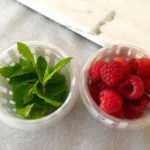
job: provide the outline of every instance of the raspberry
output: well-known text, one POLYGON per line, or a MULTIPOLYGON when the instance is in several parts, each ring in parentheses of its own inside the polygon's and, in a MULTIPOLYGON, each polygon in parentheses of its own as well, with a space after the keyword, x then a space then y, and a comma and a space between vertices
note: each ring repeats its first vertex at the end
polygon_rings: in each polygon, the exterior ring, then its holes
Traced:
POLYGON ((133 110, 127 107, 125 110, 125 112, 124 117, 128 119, 134 119, 139 118, 142 114, 142 112, 136 112, 133 110))
POLYGON ((150 59, 146 58, 142 58, 138 60, 138 74, 141 78, 146 79, 150 79, 150 59))
POLYGON ((131 99, 137 99, 141 97, 143 95, 144 91, 144 84, 140 77, 139 77, 135 75, 132 75, 128 76, 126 80, 119 86, 119 90, 122 95, 126 98, 131 99))
POLYGON ((131 72, 130 66, 129 66, 128 62, 124 59, 120 57, 118 57, 115 61, 119 62, 124 66, 126 74, 129 75, 131 72))
POLYGON ((104 65, 101 69, 101 77, 104 82, 109 86, 116 86, 120 84, 123 80, 125 76, 125 71, 123 65, 121 63, 114 61, 112 62, 111 62, 107 64, 104 65))
POLYGON ((137 59, 133 58, 128 61, 130 62, 128 62, 130 67, 133 74, 137 74, 138 70, 138 64, 137 59))
POLYGON ((139 112, 143 112, 148 106, 150 99, 145 93, 140 99, 132 101, 131 100, 127 100, 126 104, 127 106, 128 107, 134 111, 138 113, 139 112))
POLYGON ((145 83, 145 91, 150 94, 150 80, 147 80, 145 83))
POLYGON ((124 114, 124 109, 123 106, 120 110, 114 113, 109 114, 117 118, 123 118, 124 114))
POLYGON ((112 90, 104 90, 100 92, 99 97, 100 101, 101 101, 100 105, 100 109, 108 113, 114 113, 120 110, 122 106, 123 101, 122 100, 121 96, 117 93, 112 90))
POLYGON ((98 88, 96 84, 91 84, 90 88, 90 92, 91 96, 96 103, 97 104, 99 105, 100 101, 99 100, 99 92, 98 88))
POLYGON ((101 75, 100 71, 103 65, 106 64, 106 63, 100 60, 98 61, 93 64, 92 65, 89 70, 90 81, 91 80, 93 82, 99 81, 101 79, 101 75))

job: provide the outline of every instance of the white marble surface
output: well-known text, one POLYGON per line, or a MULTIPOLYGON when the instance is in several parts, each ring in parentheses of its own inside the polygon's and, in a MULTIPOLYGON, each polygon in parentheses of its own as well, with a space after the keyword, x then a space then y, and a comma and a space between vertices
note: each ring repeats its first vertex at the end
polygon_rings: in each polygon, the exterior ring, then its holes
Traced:
POLYGON ((101 45, 105 46, 104 40, 109 43, 122 43, 135 45, 145 49, 150 49, 150 44, 149 40, 150 34, 150 16, 149 18, 150 10, 150 0, 132 0, 134 1, 128 0, 91 0, 68 0, 70 1, 62 0, 18 0, 35 9, 56 21, 66 26, 72 30, 76 32, 101 45))
MULTIPOLYGON (((49 128, 44 129, 39 131, 22 131, 11 128, 1 122, 0 123, 0 150, 149 150, 150 148, 150 141, 149 143, 150 135, 150 127, 136 131, 119 131, 106 127, 100 123, 95 120, 88 112, 84 106, 80 98, 78 100, 71 112, 60 122, 54 126, 49 128)), ((88 58, 94 51, 99 48, 98 46, 81 37, 67 29, 33 11, 19 4, 14 0, 0 0, 0 53, 18 41, 37 40, 41 40, 54 43, 63 48, 69 55, 74 57, 76 64, 77 69, 80 71, 84 63, 88 58)))

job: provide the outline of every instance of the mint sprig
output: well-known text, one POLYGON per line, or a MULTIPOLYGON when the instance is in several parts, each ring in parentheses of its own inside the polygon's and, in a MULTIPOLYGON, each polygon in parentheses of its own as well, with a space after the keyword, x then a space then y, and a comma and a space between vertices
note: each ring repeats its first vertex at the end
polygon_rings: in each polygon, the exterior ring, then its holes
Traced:
POLYGON ((30 119, 36 119, 44 116, 54 111, 63 104, 65 99, 66 99, 68 91, 68 87, 66 84, 66 80, 64 75, 58 72, 58 71, 66 65, 71 61, 72 57, 69 57, 64 59, 59 62, 54 66, 50 66, 47 62, 45 58, 43 56, 39 56, 36 62, 33 55, 30 49, 26 44, 19 42, 17 42, 17 47, 19 52, 22 56, 15 65, 5 66, 1 68, 0 69, 0 75, 4 77, 5 78, 9 79, 8 84, 12 85, 13 93, 12 98, 15 103, 16 109, 16 115, 23 118, 30 119))

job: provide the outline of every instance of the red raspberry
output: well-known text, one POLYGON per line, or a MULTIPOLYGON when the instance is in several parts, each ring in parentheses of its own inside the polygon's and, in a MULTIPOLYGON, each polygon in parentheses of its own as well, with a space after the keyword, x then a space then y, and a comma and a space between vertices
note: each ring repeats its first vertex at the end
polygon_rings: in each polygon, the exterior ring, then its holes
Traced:
POLYGON ((147 80, 145 83, 145 91, 150 94, 150 80, 147 80))
POLYGON ((100 101, 99 100, 99 92, 98 88, 96 84, 91 84, 90 88, 90 92, 91 96, 96 103, 97 104, 99 105, 100 101))
POLYGON ((118 62, 119 62, 124 66, 126 74, 129 75, 131 72, 130 66, 129 66, 128 62, 124 59, 120 57, 119 57, 115 60, 118 62))
POLYGON ((109 114, 117 118, 123 118, 124 114, 124 111, 125 113, 123 106, 120 110, 114 113, 109 114))
POLYGON ((120 110, 122 106, 123 101, 122 100, 121 96, 117 93, 112 90, 104 90, 100 92, 99 97, 100 101, 101 101, 100 105, 100 109, 108 113, 114 113, 120 110))
POLYGON ((100 71, 103 65, 106 64, 106 63, 100 60, 98 61, 93 64, 92 65, 89 70, 90 81, 91 80, 93 82, 99 81, 101 79, 101 75, 100 71))
POLYGON ((146 58, 142 58, 138 60, 138 74, 141 78, 146 79, 150 79, 150 59, 146 58))
POLYGON ((148 106, 150 99, 145 93, 140 99, 132 101, 131 100, 127 100, 126 104, 128 108, 129 108, 136 112, 143 112, 148 106))
POLYGON ((109 63, 104 65, 101 69, 101 77, 104 82, 109 86, 116 86, 120 84, 123 80, 125 76, 125 71, 123 65, 121 63, 114 61, 113 62, 109 62, 109 63))
POLYGON ((131 99, 137 99, 141 97, 143 95, 144 91, 144 84, 140 77, 139 77, 135 75, 132 75, 128 76, 126 80, 119 86, 119 90, 122 95, 126 98, 131 99))
POLYGON ((125 107, 125 112, 124 117, 128 119, 134 119, 139 118, 142 114, 142 112, 136 112, 133 110, 127 107, 126 109, 125 107))
POLYGON ((133 58, 128 61, 130 62, 128 62, 130 67, 133 74, 137 74, 138 70, 138 64, 137 59, 133 58))

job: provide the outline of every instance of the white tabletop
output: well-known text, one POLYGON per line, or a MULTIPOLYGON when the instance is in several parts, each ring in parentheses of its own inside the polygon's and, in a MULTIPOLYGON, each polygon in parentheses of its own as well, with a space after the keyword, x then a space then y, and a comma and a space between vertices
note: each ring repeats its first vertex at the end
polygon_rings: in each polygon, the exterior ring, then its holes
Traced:
MULTIPOLYGON (((52 127, 40 130, 41 131, 23 131, 11 128, 4 123, 0 122, 0 150, 150 150, 150 139, 150 127, 136 131, 119 131, 106 127, 100 123, 95 120, 88 112, 84 106, 82 102, 80 96, 77 102, 71 112, 61 121, 52 127)), ((78 71, 81 69, 84 63, 92 53, 100 47, 74 33, 56 23, 25 7, 18 3, 14 0, 0 0, 0 53, 18 41, 41 40, 53 43, 64 49, 69 55, 74 57, 78 71)))

